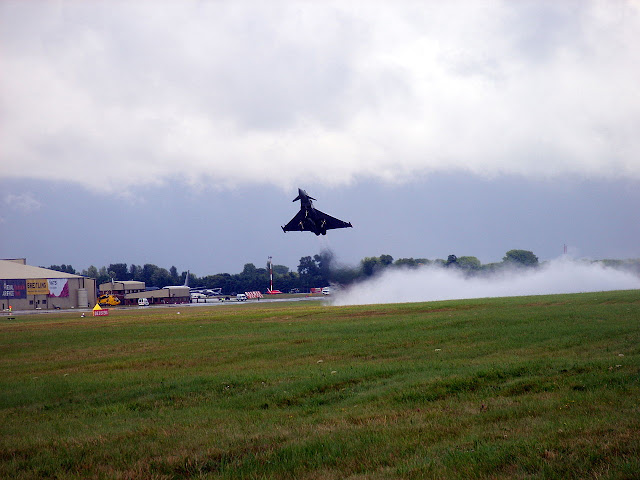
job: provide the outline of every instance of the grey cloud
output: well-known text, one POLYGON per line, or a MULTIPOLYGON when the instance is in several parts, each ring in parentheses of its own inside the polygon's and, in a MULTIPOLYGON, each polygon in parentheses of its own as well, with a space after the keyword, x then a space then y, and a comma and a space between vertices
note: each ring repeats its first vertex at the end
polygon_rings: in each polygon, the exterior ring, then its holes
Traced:
POLYGON ((584 28, 588 11, 583 2, 570 0, 562 2, 538 1, 526 1, 507 5, 507 21, 508 29, 506 33, 513 36, 513 45, 516 50, 531 60, 545 63, 569 45, 571 48, 581 50, 585 48, 584 40, 584 28))
POLYGON ((263 183, 285 188, 305 178, 329 185, 367 179, 401 181, 439 171, 461 171, 490 176, 506 173, 537 177, 571 175, 640 178, 638 127, 637 42, 631 41, 640 24, 637 7, 630 3, 564 2, 510 2, 435 4, 319 4, 284 2, 262 6, 253 2, 132 4, 105 2, 15 3, 0 7, 0 65, 7 74, 0 78, 0 136, 10 177, 60 178, 91 185, 96 171, 107 161, 115 172, 131 169, 131 161, 147 174, 142 178, 123 178, 115 173, 102 178, 99 189, 127 189, 141 182, 155 184, 176 176, 175 165, 182 165, 183 181, 224 186, 263 183), (322 169, 309 170, 321 161, 322 169), (618 9, 631 14, 621 18, 618 9))

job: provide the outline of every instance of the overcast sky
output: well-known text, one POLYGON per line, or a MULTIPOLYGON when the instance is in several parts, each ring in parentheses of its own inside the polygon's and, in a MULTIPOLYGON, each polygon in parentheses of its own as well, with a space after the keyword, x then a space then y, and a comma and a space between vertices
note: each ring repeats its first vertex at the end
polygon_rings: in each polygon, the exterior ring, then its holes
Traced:
POLYGON ((531 250, 544 260, 560 255, 565 242, 576 256, 630 258, 640 254, 640 1, 382 2, 197 2, 3 1, 0 10, 0 257, 24 257, 35 265, 70 263, 78 269, 122 262, 189 269, 198 275, 222 272, 238 273, 247 261, 263 267, 268 257, 295 270, 299 258, 330 247, 341 262, 354 264, 366 256, 445 258, 449 254, 478 256, 485 263, 499 260, 511 248, 531 250), (315 207, 354 224, 354 229, 330 231, 326 238, 279 230, 297 212, 297 186, 317 198, 315 207))

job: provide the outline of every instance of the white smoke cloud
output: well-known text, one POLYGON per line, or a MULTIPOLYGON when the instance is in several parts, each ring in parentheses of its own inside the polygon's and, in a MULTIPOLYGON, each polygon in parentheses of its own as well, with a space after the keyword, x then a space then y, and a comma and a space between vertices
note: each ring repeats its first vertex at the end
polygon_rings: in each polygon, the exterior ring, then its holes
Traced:
POLYGON ((563 258, 551 261, 536 269, 522 269, 506 270, 494 275, 466 277, 460 270, 431 266, 427 266, 416 269, 388 269, 380 275, 341 291, 336 292, 333 305, 351 305, 432 301, 458 299, 537 295, 633 289, 640 289, 640 278, 632 273, 604 266, 602 264, 578 261, 563 258))
POLYGON ((461 171, 484 175, 612 177, 640 179, 638 126, 640 122, 640 41, 640 9, 637 2, 517 2, 497 1, 483 2, 191 2, 1 2, 0 8, 0 133, 2 176, 71 181, 106 191, 158 184, 176 179, 222 188, 265 183, 289 189, 298 183, 347 184, 363 178, 396 182, 437 171, 461 171))

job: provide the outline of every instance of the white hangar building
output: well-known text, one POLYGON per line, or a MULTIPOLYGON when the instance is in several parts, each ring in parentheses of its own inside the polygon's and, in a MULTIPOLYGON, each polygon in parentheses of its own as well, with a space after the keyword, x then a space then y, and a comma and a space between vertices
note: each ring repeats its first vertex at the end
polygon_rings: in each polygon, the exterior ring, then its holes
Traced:
POLYGON ((10 305, 15 310, 45 310, 79 308, 86 308, 96 303, 96 283, 95 279, 27 265, 25 259, 12 259, 8 260, 0 260, 0 311, 8 310, 10 305))

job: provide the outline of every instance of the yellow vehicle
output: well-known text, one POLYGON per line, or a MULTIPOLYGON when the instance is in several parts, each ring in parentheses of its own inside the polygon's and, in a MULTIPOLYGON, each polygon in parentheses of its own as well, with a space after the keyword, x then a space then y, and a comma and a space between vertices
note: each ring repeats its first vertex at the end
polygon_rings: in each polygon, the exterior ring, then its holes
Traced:
POLYGON ((113 306, 120 305, 121 302, 116 296, 108 294, 105 294, 98 297, 98 304, 101 306, 113 306))

